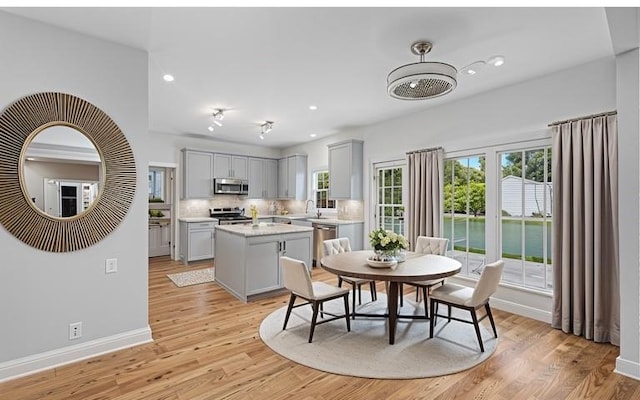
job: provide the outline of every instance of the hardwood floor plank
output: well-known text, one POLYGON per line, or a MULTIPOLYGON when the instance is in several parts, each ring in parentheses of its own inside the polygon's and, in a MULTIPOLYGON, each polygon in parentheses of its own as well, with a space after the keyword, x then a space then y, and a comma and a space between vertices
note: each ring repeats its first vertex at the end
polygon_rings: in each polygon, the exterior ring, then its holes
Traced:
MULTIPOLYGON (((186 266, 165 257, 149 259, 149 316, 154 342, 67 365, 0 384, 0 399, 90 400, 106 399, 129 400, 267 399, 359 399, 481 399, 502 400, 525 399, 640 399, 640 382, 612 372, 620 349, 606 344, 597 344, 552 328, 548 324, 494 309, 499 337, 498 349, 486 362, 466 371, 440 377, 406 380, 376 380, 329 374, 294 363, 270 350, 260 339, 258 330, 263 317, 286 304, 287 294, 244 304, 214 283, 178 288, 167 278, 166 274, 211 267, 210 260, 186 266)), ((312 273, 314 279, 336 284, 335 276, 315 267, 312 273)), ((384 284, 378 282, 377 291, 384 293, 384 284)), ((412 292, 404 291, 408 299, 416 295, 412 292)))

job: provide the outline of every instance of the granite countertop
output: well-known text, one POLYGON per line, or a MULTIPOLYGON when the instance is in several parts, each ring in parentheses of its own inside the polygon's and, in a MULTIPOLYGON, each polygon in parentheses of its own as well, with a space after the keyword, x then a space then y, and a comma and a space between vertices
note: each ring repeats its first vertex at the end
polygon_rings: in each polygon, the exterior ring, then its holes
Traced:
POLYGON ((179 218, 179 221, 184 222, 217 222, 217 218, 205 217, 186 217, 184 218, 179 218))
POLYGON ((222 230, 230 233, 246 237, 257 236, 275 235, 300 232, 312 232, 314 228, 288 224, 266 223, 261 223, 256 228, 249 224, 220 225, 215 228, 218 231, 222 230))
POLYGON ((286 215, 260 215, 259 218, 279 218, 292 220, 295 219, 302 219, 308 221, 312 223, 320 223, 329 225, 333 225, 354 224, 364 223, 364 220, 349 220, 339 219, 336 217, 327 217, 315 218, 315 214, 288 214, 286 215))

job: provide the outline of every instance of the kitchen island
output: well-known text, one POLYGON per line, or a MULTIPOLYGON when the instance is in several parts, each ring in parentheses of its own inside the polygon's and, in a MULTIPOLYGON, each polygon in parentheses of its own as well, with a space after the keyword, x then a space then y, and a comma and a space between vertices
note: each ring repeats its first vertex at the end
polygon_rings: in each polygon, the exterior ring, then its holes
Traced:
POLYGON ((253 228, 250 224, 242 225, 218 225, 215 230, 215 281, 236 297, 245 302, 258 298, 281 293, 284 287, 279 257, 284 255, 304 261, 311 268, 312 256, 313 228, 288 224, 262 223, 253 228))

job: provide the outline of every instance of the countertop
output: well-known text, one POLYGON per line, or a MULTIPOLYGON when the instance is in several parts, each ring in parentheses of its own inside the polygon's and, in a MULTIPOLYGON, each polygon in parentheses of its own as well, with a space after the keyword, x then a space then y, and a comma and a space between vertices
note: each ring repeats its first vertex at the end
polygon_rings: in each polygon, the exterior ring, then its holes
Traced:
POLYGON ((314 223, 333 225, 354 224, 365 223, 361 220, 345 220, 332 217, 332 218, 327 217, 315 218, 315 214, 288 214, 286 215, 259 215, 258 218, 277 218, 293 220, 294 219, 300 220, 302 219, 314 223))
POLYGON ((180 223, 181 222, 186 222, 190 223, 193 222, 197 223, 198 222, 217 222, 217 218, 205 217, 187 217, 185 218, 179 218, 180 223))
POLYGON ((234 234, 247 237, 258 236, 277 235, 282 234, 302 232, 312 232, 314 228, 289 224, 267 223, 261 223, 255 228, 250 224, 219 225, 215 227, 217 231, 225 231, 234 234))

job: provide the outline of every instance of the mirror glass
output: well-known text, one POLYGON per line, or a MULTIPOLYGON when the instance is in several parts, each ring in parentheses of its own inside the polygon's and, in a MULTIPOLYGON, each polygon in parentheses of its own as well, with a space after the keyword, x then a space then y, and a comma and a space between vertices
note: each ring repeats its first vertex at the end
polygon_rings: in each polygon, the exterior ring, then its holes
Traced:
POLYGON ((53 125, 42 130, 32 140, 24 152, 21 175, 23 186, 28 197, 38 209, 53 217, 72 217, 86 211, 97 199, 103 184, 103 170, 100 155, 92 141, 80 131, 66 125, 53 125))

